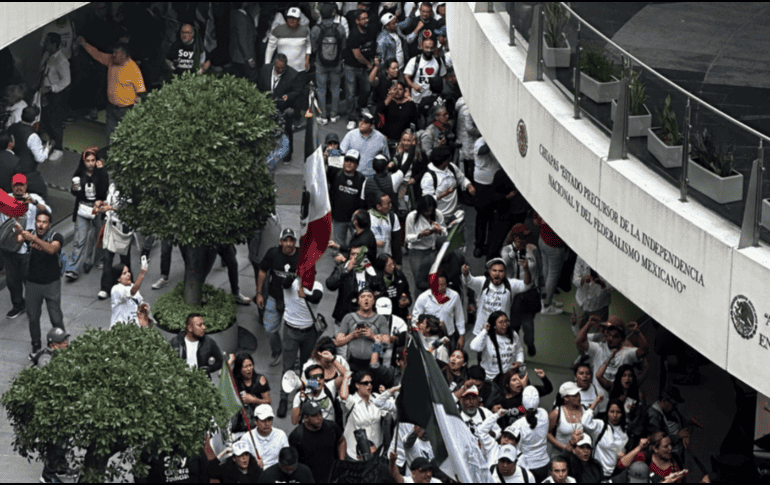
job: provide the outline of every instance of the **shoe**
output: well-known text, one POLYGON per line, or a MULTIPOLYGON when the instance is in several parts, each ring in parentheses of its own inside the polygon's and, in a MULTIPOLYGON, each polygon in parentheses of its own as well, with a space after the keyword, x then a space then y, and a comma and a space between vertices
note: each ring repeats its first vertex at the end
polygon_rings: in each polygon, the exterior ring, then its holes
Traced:
POLYGON ((97 295, 99 300, 103 300, 108 298, 109 296, 107 292, 102 290, 97 295))
POLYGON ((333 116, 330 118, 330 122, 333 124, 336 124, 339 120, 339 116, 333 116))
POLYGON ((140 258, 143 256, 149 259, 150 253, 151 251, 147 249, 144 249, 141 251, 140 258))
POLYGON ((282 357, 282 354, 280 354, 272 360, 269 365, 272 367, 274 367, 278 365, 281 361, 282 357))
POLYGON ((100 260, 100 261, 96 263, 95 267, 100 270, 103 269, 104 265, 103 261, 100 260))
POLYGON ((549 316, 561 314, 564 312, 563 309, 556 307, 552 305, 547 307, 543 307, 540 313, 543 315, 549 315, 549 316))
POLYGON ((55 150, 57 149, 53 150, 49 156, 48 160, 54 162, 58 161, 62 158, 63 154, 63 150, 55 150))
POLYGON ((347 123, 346 128, 349 131, 354 129, 357 127, 357 123, 356 122, 351 120, 347 123))
POLYGON ((477 246, 476 247, 473 252, 473 256, 476 258, 481 258, 483 255, 483 250, 481 247, 477 246))
POLYGON ((92 265, 88 263, 85 263, 84 266, 84 273, 87 274, 89 273, 92 268, 92 265))
POLYGON ((66 277, 68 281, 74 281, 78 279, 78 275, 76 272, 72 271, 69 271, 65 272, 65 277, 66 277))
POLYGON ((285 165, 287 165, 291 163, 291 158, 293 158, 289 155, 287 155, 282 159, 282 163, 285 165))
POLYGON ((527 346, 528 355, 531 357, 537 356, 536 355, 536 349, 534 345, 530 346, 527 346))
POLYGON ((235 294, 236 303, 247 306, 251 303, 251 299, 241 294, 235 294))
POLYGON ((34 362, 35 357, 37 353, 41 350, 41 345, 37 344, 39 345, 33 345, 32 350, 32 351, 28 356, 29 360, 34 362))
POLYGON ((287 414, 288 406, 288 404, 287 399, 281 399, 278 408, 276 412, 276 416, 279 418, 285 418, 287 414))
POLYGON ((552 305, 558 308, 562 308, 563 307, 563 303, 559 301, 553 300, 552 303, 552 305))
POLYGON ((326 118, 320 117, 317 119, 318 124, 324 126, 328 124, 329 122, 330 121, 326 118))
POLYGON ((6 317, 9 319, 14 319, 27 310, 23 309, 15 309, 16 308, 13 309, 7 313, 6 317))
POLYGON ((150 287, 154 290, 160 289, 166 287, 169 283, 167 278, 162 277, 160 278, 150 287))

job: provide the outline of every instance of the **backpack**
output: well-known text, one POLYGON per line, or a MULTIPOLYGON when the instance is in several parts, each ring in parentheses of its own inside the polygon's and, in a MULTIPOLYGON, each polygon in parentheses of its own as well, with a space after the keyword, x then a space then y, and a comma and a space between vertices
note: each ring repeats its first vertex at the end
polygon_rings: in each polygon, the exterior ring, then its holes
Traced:
MULTIPOLYGON (((434 58, 437 60, 439 66, 437 70, 433 76, 427 76, 432 77, 439 76, 442 70, 445 69, 445 64, 443 56, 438 56, 434 58)), ((414 67, 410 76, 413 81, 415 80, 415 77, 418 71, 420 62, 423 54, 419 54, 415 60, 414 67)), ((439 93, 433 93, 436 94, 441 94, 439 93)))
MULTIPOLYGON (((425 171, 430 175, 433 181, 434 190, 437 191, 438 184, 437 175, 435 171, 429 168, 425 171)), ((450 162, 449 166, 456 180, 458 182, 460 178, 458 175, 459 169, 454 163, 450 162)), ((510 289, 510 283, 507 284, 508 289, 510 289)), ((488 280, 486 284, 488 287, 488 280)))
MULTIPOLYGON (((501 483, 506 483, 503 477, 498 474, 497 469, 497 464, 490 466, 490 473, 493 477, 496 473, 501 483)), ((521 470, 522 472, 523 483, 529 483, 529 475, 528 470, 522 467, 518 466, 516 468, 521 470)))
POLYGON ((319 44, 318 59, 321 64, 326 67, 335 67, 339 64, 342 50, 341 47, 342 39, 337 28, 337 24, 326 21, 321 23, 320 28, 321 31, 319 44))

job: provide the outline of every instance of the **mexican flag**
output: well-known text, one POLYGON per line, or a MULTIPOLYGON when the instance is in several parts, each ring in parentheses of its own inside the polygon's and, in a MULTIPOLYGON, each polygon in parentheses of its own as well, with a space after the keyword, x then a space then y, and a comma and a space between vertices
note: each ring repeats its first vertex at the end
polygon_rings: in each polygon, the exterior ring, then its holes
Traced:
POLYGON ((438 287, 438 274, 441 263, 446 253, 453 251, 465 245, 464 228, 464 211, 458 211, 455 213, 456 219, 449 225, 449 236, 441 247, 435 260, 430 270, 429 277, 429 284, 434 296, 439 304, 445 304, 448 298, 440 293, 438 287))
POLYGON ((407 353, 407 363, 401 383, 401 392, 397 401, 400 423, 412 423, 424 429, 431 443, 435 458, 444 473, 461 483, 492 483, 492 478, 477 440, 462 420, 457 405, 453 400, 445 379, 432 355, 425 350, 420 339, 412 333, 409 338, 407 353))
MULTIPOLYGON (((242 410, 242 402, 236 388, 233 377, 226 358, 223 361, 223 366, 220 375, 218 387, 223 399, 223 404, 229 419, 242 410)), ((228 423, 217 423, 223 427, 228 423)))

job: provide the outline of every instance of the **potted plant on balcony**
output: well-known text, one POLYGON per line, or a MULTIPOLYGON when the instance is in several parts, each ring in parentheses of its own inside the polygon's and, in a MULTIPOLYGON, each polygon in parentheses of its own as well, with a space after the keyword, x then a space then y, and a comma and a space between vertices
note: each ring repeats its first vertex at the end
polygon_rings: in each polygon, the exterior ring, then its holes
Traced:
POLYGON ((545 66, 551 68, 559 68, 570 67, 571 47, 563 31, 570 17, 569 13, 564 6, 557 2, 548 2, 545 8, 545 19, 543 57, 545 66))
MULTIPOLYGON (((651 125, 651 114, 645 103, 647 98, 645 84, 641 82, 641 74, 629 68, 623 71, 623 77, 629 77, 629 104, 628 137, 636 137, 647 136, 647 132, 651 125)), ((612 100, 611 118, 614 123, 615 115, 617 107, 617 100, 612 100)))
POLYGON ((660 121, 660 127, 649 128, 647 141, 648 151, 666 168, 680 167, 682 162, 682 135, 677 120, 676 115, 671 107, 671 96, 669 95, 665 100, 662 111, 658 110, 657 115, 660 121))
POLYGON ((718 203, 723 204, 739 201, 743 198, 743 175, 734 170, 734 158, 733 147, 725 148, 717 145, 713 134, 704 129, 702 135, 696 133, 689 162, 689 185, 718 203))
POLYGON ((580 90, 584 94, 590 99, 597 103, 606 103, 619 97, 620 81, 614 76, 615 70, 615 65, 604 52, 602 48, 597 48, 580 52, 580 67, 581 71, 580 90))

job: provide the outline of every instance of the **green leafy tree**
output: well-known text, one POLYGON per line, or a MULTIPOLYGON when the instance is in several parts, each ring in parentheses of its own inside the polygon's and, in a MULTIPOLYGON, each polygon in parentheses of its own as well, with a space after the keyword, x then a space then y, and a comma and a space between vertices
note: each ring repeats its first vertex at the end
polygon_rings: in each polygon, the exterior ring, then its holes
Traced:
POLYGON ((187 74, 176 78, 148 96, 146 100, 127 113, 112 136, 110 154, 106 164, 123 200, 118 212, 126 223, 144 233, 169 239, 185 253, 185 302, 200 306, 202 284, 213 263, 211 247, 218 244, 243 243, 263 226, 275 207, 274 183, 264 163, 267 156, 275 145, 275 107, 267 93, 260 92, 253 83, 230 75, 204 75, 187 74))
POLYGON ((49 364, 41 368, 31 367, 21 371, 1 400, 15 433, 13 448, 24 457, 30 458, 36 453, 43 457, 50 446, 63 443, 67 449, 81 448, 86 452, 73 464, 83 467, 83 480, 94 482, 116 479, 121 474, 120 467, 127 465, 136 476, 147 476, 148 468, 139 457, 156 458, 175 449, 187 456, 195 456, 200 452, 206 433, 215 430, 215 422, 226 423, 228 418, 223 408, 221 396, 202 370, 188 368, 183 360, 179 358, 159 332, 129 324, 118 324, 111 330, 89 329, 64 350, 56 350, 49 364), (121 452, 122 461, 108 465, 109 457, 121 452))

